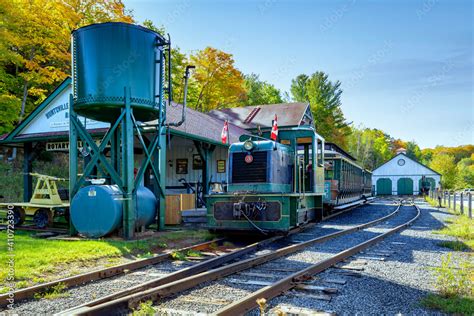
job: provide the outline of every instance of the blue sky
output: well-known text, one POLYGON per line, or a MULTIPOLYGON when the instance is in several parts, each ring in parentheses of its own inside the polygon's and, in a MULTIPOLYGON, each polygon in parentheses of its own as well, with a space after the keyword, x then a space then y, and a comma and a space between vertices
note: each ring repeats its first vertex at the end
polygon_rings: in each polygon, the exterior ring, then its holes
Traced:
POLYGON ((414 140, 423 148, 439 145, 454 146, 474 143, 473 64, 473 1, 406 0, 392 1, 366 1, 356 0, 334 1, 281 1, 273 0, 251 1, 200 1, 192 0, 158 1, 125 0, 126 7, 132 10, 138 22, 149 19, 157 25, 164 25, 172 37, 173 44, 178 46, 186 53, 212 46, 233 54, 237 67, 244 73, 255 73, 283 91, 288 91, 293 78, 302 73, 309 74, 321 70, 329 74, 331 80, 343 82, 343 111, 348 121, 356 125, 382 129, 394 137, 406 140, 414 140))

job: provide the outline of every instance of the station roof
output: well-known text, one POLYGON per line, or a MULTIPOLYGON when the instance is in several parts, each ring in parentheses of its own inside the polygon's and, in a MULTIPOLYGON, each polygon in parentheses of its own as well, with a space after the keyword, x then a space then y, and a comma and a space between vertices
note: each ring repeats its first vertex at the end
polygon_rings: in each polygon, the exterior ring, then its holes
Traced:
POLYGON ((418 161, 410 157, 406 153, 400 152, 373 170, 373 176, 399 175, 429 175, 433 174, 441 176, 441 174, 418 161), (396 162, 401 159, 405 161, 400 165, 396 162))
POLYGON ((228 120, 230 123, 245 129, 255 129, 259 127, 264 128, 271 128, 273 119, 276 113, 279 127, 294 127, 306 124, 311 125, 313 124, 313 119, 308 103, 295 102, 297 103, 288 103, 261 105, 250 106, 242 107, 228 108, 210 111, 209 115, 220 120, 228 120))
MULTIPOLYGON (((68 140, 69 130, 69 120, 66 114, 69 110, 69 95, 71 92, 71 78, 66 78, 50 95, 27 116, 12 132, 0 136, 0 145, 9 145, 22 146, 23 143, 37 141, 68 140)), ((186 108, 186 120, 180 127, 170 127, 170 132, 183 137, 215 144, 222 145, 221 140, 221 132, 224 125, 224 121, 212 116, 196 111, 192 109, 186 108)), ((173 103, 172 105, 167 104, 167 122, 177 122, 181 119, 182 105, 173 103)), ((88 124, 88 132, 94 135, 102 135, 108 130, 109 124, 104 122, 99 122, 93 121, 88 124)), ((246 130, 229 122, 229 143, 238 142, 240 135, 249 133, 246 130)))

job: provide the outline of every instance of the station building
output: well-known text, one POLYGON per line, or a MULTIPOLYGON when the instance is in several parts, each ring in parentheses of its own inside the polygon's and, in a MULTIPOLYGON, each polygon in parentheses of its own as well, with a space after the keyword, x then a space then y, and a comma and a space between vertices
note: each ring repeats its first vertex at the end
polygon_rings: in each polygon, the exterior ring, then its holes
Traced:
MULTIPOLYGON (((180 216, 173 216, 183 209, 191 209, 201 206, 189 186, 196 188, 200 182, 204 194, 215 188, 225 186, 227 181, 227 154, 229 145, 238 141, 241 135, 271 128, 275 113, 278 117, 279 128, 299 126, 309 121, 313 122, 309 104, 305 103, 281 104, 254 106, 217 110, 210 113, 203 113, 187 108, 185 114, 186 118, 182 125, 167 127, 166 158, 166 224, 179 224, 180 216), (221 133, 225 119, 228 123, 228 144, 222 144, 221 133)), ((0 136, 0 145, 21 148, 24 153, 24 178, 23 199, 26 203, 31 199, 33 180, 30 173, 35 171, 32 168, 32 161, 43 151, 68 154, 69 150, 69 97, 72 92, 72 80, 68 77, 10 133, 0 136)), ((79 117, 88 131, 98 143, 110 127, 109 123, 79 117)), ((182 115, 182 104, 167 104, 167 122, 180 122, 182 115)), ((139 142, 136 138, 135 159, 137 168, 145 157, 143 149, 138 147, 139 142)), ((145 174, 145 185, 153 190, 153 180, 152 173, 149 169, 145 174)), ((88 151, 79 147, 79 157, 86 165, 88 158, 88 151)), ((143 134, 145 142, 150 141, 155 131, 143 134)))
POLYGON ((441 175, 435 171, 415 160, 407 156, 405 149, 399 149, 395 156, 377 168, 372 173, 372 184, 375 186, 375 195, 416 195, 420 194, 421 182, 426 181, 430 183, 430 191, 440 187, 441 175))

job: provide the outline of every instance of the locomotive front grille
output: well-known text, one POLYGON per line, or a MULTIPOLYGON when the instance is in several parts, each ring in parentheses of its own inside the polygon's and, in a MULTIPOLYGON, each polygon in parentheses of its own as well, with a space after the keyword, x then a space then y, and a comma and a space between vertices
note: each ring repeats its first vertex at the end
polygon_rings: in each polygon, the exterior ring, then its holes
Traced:
POLYGON ((267 182, 267 151, 259 151, 255 152, 252 152, 253 160, 251 163, 245 163, 245 156, 247 156, 247 153, 233 153, 232 160, 232 183, 262 183, 267 182))

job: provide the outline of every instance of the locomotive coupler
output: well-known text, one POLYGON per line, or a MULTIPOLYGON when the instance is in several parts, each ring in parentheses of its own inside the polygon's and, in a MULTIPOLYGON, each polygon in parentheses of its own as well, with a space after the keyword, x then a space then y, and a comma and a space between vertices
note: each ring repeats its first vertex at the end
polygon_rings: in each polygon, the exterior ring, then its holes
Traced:
POLYGON ((243 202, 238 202, 233 204, 233 215, 234 219, 240 219, 242 215, 242 212, 246 212, 247 211, 249 206, 247 203, 243 202))

